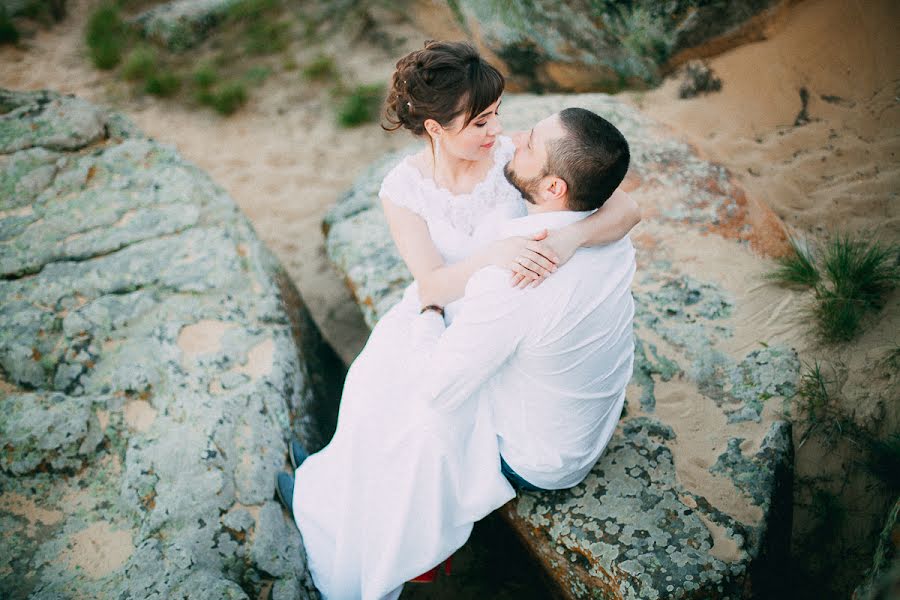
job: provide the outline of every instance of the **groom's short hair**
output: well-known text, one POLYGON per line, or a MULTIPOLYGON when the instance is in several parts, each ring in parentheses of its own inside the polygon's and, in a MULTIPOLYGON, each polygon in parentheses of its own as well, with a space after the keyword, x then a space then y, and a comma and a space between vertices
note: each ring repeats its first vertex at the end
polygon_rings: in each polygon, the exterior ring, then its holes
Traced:
POLYGON ((566 108, 558 114, 561 123, 566 132, 564 136, 553 141, 548 149, 548 156, 544 171, 549 175, 558 176, 566 182, 568 191, 567 206, 571 211, 586 211, 601 207, 623 180, 628 169, 630 158, 628 143, 620 131, 608 121, 596 114, 583 108, 566 108))

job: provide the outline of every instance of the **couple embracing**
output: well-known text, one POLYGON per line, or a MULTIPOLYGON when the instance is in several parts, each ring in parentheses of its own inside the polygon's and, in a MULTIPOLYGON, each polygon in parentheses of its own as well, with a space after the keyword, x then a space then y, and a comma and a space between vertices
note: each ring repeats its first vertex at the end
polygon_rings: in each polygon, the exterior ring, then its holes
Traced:
POLYGON ((498 118, 504 78, 467 43, 433 42, 398 61, 387 103, 387 121, 428 142, 421 152, 404 159, 386 175, 379 193, 393 240, 415 279, 399 302, 380 319, 346 377, 335 436, 325 448, 309 457, 296 442, 290 446, 295 478, 280 473, 276 489, 300 529, 314 581, 326 600, 398 598, 404 583, 439 565, 466 542, 474 523, 514 497, 517 490, 567 489, 584 479, 607 445, 620 416, 633 362, 631 281, 635 270, 634 251, 626 233, 640 220, 638 207, 619 187, 629 165, 628 143, 615 127, 596 114, 575 107, 547 117, 528 131, 504 137, 498 118))

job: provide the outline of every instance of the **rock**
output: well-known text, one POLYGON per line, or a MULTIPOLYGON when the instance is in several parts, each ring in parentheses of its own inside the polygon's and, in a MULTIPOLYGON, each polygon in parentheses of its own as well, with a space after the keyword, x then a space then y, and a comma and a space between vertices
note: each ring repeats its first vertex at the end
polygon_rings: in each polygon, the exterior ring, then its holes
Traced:
POLYGON ((542 0, 499 3, 464 0, 442 2, 420 0, 411 6, 412 19, 433 39, 468 37, 509 75, 510 91, 559 92, 615 91, 625 87, 644 87, 658 83, 663 75, 688 59, 714 55, 745 42, 763 39, 765 25, 773 20, 786 3, 779 0, 746 0, 738 2, 711 2, 703 0, 682 0, 664 3, 643 0, 632 2, 600 2, 584 0, 565 2, 542 0))
POLYGON ((862 583, 857 587, 852 596, 852 600, 886 600, 897 597, 900 592, 900 523, 898 519, 900 515, 900 498, 897 498, 890 509, 876 547, 872 566, 867 572, 862 583))
POLYGON ((312 449, 321 448, 333 432, 343 366, 317 330, 295 288, 225 192, 170 147, 148 139, 125 118, 67 95, 0 91, 0 441, 0 523, 8 556, 0 560, 1 597, 254 598, 271 586, 284 598, 318 598, 305 567, 303 548, 288 516, 273 502, 274 474, 286 465, 286 442, 293 433, 312 449))
MULTIPOLYGON (((629 140, 633 162, 625 185, 645 209, 644 221, 632 238, 638 250, 638 272, 634 283, 636 348, 635 374, 628 390, 626 411, 610 444, 587 479, 570 490, 536 494, 524 493, 500 511, 556 582, 562 595, 570 598, 685 599, 769 597, 790 547, 793 449, 790 427, 777 405, 796 389, 801 364, 794 350, 762 337, 754 349, 736 341, 736 328, 763 332, 761 325, 743 322, 746 307, 753 297, 755 277, 768 267, 756 252, 778 247, 782 229, 766 230, 767 220, 756 218, 745 196, 726 169, 699 158, 689 145, 673 137, 669 130, 614 98, 602 95, 516 97, 505 95, 505 128, 525 130, 538 120, 566 106, 583 106, 605 116, 619 127, 629 140)), ((338 202, 325 219, 328 255, 348 281, 371 326, 397 301, 411 278, 391 242, 376 196, 381 177, 401 156, 392 155, 374 164, 338 202)))
POLYGON ((682 78, 679 88, 679 97, 682 99, 693 98, 700 94, 713 92, 721 90, 722 82, 713 72, 708 63, 700 60, 694 60, 687 63, 684 67, 682 78))
POLYGON ((174 0, 151 8, 140 14, 132 20, 146 38, 152 39, 166 46, 173 51, 183 51, 200 44, 206 37, 227 15, 232 6, 242 0, 174 0))

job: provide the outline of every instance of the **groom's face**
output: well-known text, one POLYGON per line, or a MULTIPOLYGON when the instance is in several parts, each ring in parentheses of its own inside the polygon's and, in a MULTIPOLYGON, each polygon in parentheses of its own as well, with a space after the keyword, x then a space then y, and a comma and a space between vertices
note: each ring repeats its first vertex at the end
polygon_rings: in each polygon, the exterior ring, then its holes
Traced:
POLYGON ((514 156, 504 168, 504 173, 509 183, 515 187, 527 201, 533 204, 540 204, 542 199, 543 184, 549 174, 546 169, 549 148, 548 144, 564 135, 565 131, 557 115, 555 114, 537 123, 530 131, 520 133, 513 138, 516 148, 514 156))

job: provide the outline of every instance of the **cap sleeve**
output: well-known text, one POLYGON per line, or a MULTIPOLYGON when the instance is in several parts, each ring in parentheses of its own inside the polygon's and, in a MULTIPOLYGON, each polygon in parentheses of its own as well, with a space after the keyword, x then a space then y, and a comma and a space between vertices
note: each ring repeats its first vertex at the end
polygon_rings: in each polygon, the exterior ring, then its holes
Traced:
POLYGON ((418 183, 414 177, 415 173, 412 167, 401 161, 384 177, 378 194, 380 199, 389 201, 396 205, 406 208, 423 217, 421 195, 418 183))

